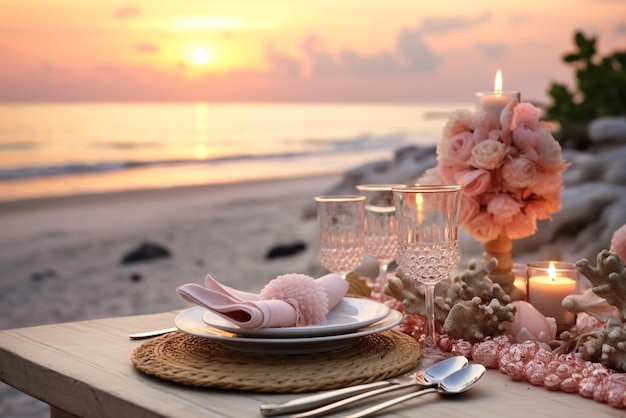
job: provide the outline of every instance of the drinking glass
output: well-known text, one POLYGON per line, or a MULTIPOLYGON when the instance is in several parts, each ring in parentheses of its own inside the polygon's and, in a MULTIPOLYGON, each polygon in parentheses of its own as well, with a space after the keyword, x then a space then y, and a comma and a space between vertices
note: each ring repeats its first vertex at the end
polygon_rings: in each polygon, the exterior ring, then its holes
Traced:
POLYGON ((356 188, 362 196, 366 196, 365 209, 365 222, 364 226, 365 236, 365 252, 375 259, 379 268, 378 281, 380 288, 380 299, 384 299, 384 288, 387 278, 388 265, 395 259, 398 246, 398 239, 396 229, 396 213, 392 189, 394 187, 403 187, 406 185, 400 184, 367 184, 365 185, 357 185, 356 188))
POLYGON ((460 198, 462 187, 455 185, 444 185, 442 186, 411 186, 392 189, 394 194, 398 227, 399 248, 396 260, 405 275, 411 279, 423 283, 425 287, 425 302, 427 326, 424 342, 424 348, 437 348, 434 305, 434 286, 446 277, 455 269, 460 259, 458 245, 458 229, 460 198))
POLYGON ((319 257, 321 264, 332 272, 339 274, 345 278, 347 274, 360 266, 364 256, 364 204, 367 197, 356 195, 348 195, 344 196, 315 196, 320 232, 320 240, 319 257))

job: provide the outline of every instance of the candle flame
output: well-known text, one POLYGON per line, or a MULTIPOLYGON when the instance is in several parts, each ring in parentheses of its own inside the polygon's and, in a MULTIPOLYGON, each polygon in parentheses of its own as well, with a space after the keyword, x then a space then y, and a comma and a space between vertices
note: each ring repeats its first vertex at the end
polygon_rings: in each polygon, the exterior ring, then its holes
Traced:
POLYGON ((496 95, 501 95, 503 90, 503 88, 502 73, 500 69, 498 69, 496 74, 494 86, 494 90, 496 95))
POLYGON ((551 261, 549 265, 548 272, 549 278, 553 281, 557 280, 556 279, 556 270, 554 262, 551 261))
POLYGON ((424 199, 421 193, 417 193, 415 197, 417 207, 418 215, 418 223, 422 223, 424 219, 424 215, 423 210, 424 199))

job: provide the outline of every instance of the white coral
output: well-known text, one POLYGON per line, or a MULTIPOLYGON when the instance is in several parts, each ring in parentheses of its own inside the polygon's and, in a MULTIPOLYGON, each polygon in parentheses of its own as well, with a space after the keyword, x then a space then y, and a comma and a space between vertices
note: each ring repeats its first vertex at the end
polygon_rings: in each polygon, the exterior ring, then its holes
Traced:
MULTIPOLYGON (((467 270, 453 279, 452 283, 440 282, 435 286, 435 316, 437 328, 452 338, 463 339, 474 342, 481 341, 486 337, 500 335, 504 332, 503 321, 514 321, 515 307, 510 304, 510 298, 502 289, 499 284, 494 284, 487 276, 497 265, 497 260, 493 258, 481 265, 474 261, 470 262, 467 270)), ((397 270, 395 276, 389 278, 384 292, 402 302, 405 312, 425 316, 424 286, 420 283, 405 276, 401 270, 397 270)))

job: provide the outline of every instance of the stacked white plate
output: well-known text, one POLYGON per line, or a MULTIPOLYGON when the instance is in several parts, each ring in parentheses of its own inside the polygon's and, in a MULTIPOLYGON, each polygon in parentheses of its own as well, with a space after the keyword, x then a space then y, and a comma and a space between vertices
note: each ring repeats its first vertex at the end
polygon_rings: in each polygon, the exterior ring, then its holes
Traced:
POLYGON ((280 354, 305 354, 329 351, 347 347, 354 343, 363 336, 378 333, 392 328, 402 321, 402 314, 381 303, 368 299, 345 297, 327 316, 327 321, 324 325, 278 328, 244 329, 218 315, 199 306, 185 310, 176 317, 175 324, 183 332, 217 341, 228 348, 242 352, 280 354))

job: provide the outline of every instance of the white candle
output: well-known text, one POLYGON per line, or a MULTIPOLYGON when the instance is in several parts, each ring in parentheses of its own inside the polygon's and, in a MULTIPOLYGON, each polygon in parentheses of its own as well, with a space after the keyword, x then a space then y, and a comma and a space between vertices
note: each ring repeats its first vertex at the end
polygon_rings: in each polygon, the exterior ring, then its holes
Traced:
POLYGON ((493 123, 499 125, 501 112, 508 104, 512 100, 520 101, 520 95, 518 91, 503 92, 503 87, 502 74, 501 70, 497 70, 494 85, 494 91, 489 93, 481 92, 476 94, 478 99, 477 106, 479 111, 486 113, 493 123))
POLYGON ((562 305, 562 300, 569 295, 576 294, 577 286, 577 279, 566 276, 571 274, 576 275, 576 269, 572 272, 564 272, 563 268, 555 269, 555 262, 550 262, 548 269, 536 267, 533 267, 533 263, 529 264, 528 291, 528 301, 546 317, 554 317, 558 325, 572 324, 574 320, 574 314, 566 310, 562 305))

